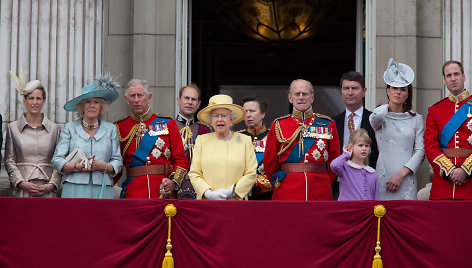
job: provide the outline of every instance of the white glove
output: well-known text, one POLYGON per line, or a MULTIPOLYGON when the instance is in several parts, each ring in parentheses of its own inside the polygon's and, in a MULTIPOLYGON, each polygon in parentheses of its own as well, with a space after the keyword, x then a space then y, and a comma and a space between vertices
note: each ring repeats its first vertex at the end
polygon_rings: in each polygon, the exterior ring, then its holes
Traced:
POLYGON ((222 194, 217 191, 212 191, 208 189, 204 194, 207 199, 212 200, 226 200, 227 196, 222 194))
POLYGON ((221 194, 222 195, 226 196, 226 198, 230 198, 231 196, 233 187, 229 187, 231 188, 223 189, 221 189, 214 191, 221 194))

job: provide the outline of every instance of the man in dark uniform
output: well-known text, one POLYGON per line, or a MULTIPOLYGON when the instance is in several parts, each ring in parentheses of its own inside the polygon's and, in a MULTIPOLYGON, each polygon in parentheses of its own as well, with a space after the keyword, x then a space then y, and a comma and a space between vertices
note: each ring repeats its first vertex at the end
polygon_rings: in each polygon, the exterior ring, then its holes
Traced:
MULTIPOLYGON (((345 111, 344 111, 333 118, 335 120, 340 144, 340 153, 342 150, 343 145, 348 145, 349 138, 352 131, 362 128, 366 130, 372 141, 371 144, 371 152, 369 156, 369 165, 375 169, 379 153, 375 136, 375 132, 370 125, 369 118, 371 111, 367 110, 363 105, 366 89, 364 76, 358 72, 352 71, 343 74, 340 80, 341 94, 346 107, 345 111)), ((336 180, 333 184, 333 197, 336 201, 339 194, 339 184, 336 180)))
MULTIPOLYGON (((117 128, 123 159, 123 163, 126 169, 127 178, 122 184, 122 197, 127 198, 176 198, 178 190, 187 171, 188 165, 183 148, 182 141, 175 120, 167 116, 152 113, 149 104, 152 97, 148 84, 145 80, 133 79, 129 82, 125 97, 132 112, 130 116, 115 122, 117 128)), ((115 179, 115 181, 121 177, 120 173, 115 179)))
MULTIPOLYGON (((187 157, 189 166, 186 170, 190 170, 190 166, 192 157, 192 152, 195 140, 196 140, 197 136, 211 132, 211 128, 195 119, 195 115, 201 104, 201 91, 195 84, 182 87, 179 91, 179 95, 177 98, 177 103, 179 107, 179 112, 176 118, 176 122, 182 138, 185 154, 187 157)), ((179 191, 179 198, 195 199, 196 195, 188 176, 182 181, 181 189, 179 191)))
POLYGON ((293 106, 293 113, 274 120, 268 135, 263 161, 266 174, 275 188, 272 199, 277 200, 332 200, 332 192, 331 185, 336 177, 329 167, 332 160, 339 156, 340 148, 335 122, 327 116, 313 113, 312 106, 314 99, 314 92, 312 84, 307 80, 297 79, 291 83, 288 97, 293 106))
POLYGON ((257 171, 257 178, 256 182, 248 199, 255 200, 271 200, 273 188, 270 182, 266 177, 263 164, 263 157, 269 131, 266 127, 263 121, 267 110, 267 103, 262 97, 258 96, 243 97, 242 105, 246 113, 244 120, 248 128, 237 132, 250 136, 252 139, 255 152, 258 164, 257 171))

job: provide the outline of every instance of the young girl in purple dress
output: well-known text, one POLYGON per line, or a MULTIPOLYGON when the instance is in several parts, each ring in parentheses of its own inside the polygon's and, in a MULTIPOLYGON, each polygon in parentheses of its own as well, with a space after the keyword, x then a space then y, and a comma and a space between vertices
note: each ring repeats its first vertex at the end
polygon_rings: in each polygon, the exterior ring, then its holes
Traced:
POLYGON ((332 170, 339 178, 339 187, 340 193, 338 201, 355 200, 379 200, 379 186, 377 174, 373 168, 368 165, 368 156, 370 152, 370 146, 371 140, 366 130, 361 128, 361 129, 351 132, 348 145, 343 147, 343 154, 334 160, 332 162, 330 166, 332 170))

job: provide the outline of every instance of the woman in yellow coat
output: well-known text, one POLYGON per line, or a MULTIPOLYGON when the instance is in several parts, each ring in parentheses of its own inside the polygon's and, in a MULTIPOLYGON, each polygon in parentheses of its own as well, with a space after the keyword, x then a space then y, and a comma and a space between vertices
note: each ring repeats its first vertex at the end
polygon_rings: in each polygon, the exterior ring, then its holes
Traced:
POLYGON ((245 111, 241 106, 233 104, 232 97, 225 95, 216 95, 210 98, 208 106, 200 111, 197 116, 200 121, 213 127, 214 132, 198 136, 195 142, 195 146, 193 150, 193 157, 189 176, 192 184, 197 194, 197 199, 225 200, 226 199, 244 199, 250 191, 256 180, 256 171, 257 163, 251 139, 249 136, 231 131, 231 126, 242 121, 245 116, 245 111))

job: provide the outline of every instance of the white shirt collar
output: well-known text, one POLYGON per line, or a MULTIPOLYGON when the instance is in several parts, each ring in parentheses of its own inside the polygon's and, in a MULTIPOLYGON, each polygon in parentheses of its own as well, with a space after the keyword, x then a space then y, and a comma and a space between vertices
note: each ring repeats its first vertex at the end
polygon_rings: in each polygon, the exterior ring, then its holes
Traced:
MULTIPOLYGON (((360 108, 355 111, 354 110, 354 114, 360 117, 362 117, 363 111, 363 106, 360 107, 360 108)), ((350 115, 351 113, 347 108, 346 110, 346 117, 347 119, 350 115)))
POLYGON ((376 170, 371 167, 366 165, 362 166, 359 165, 355 163, 350 160, 349 161, 348 159, 347 164, 350 166, 357 169, 364 169, 369 172, 372 173, 376 172, 374 171, 376 170))

